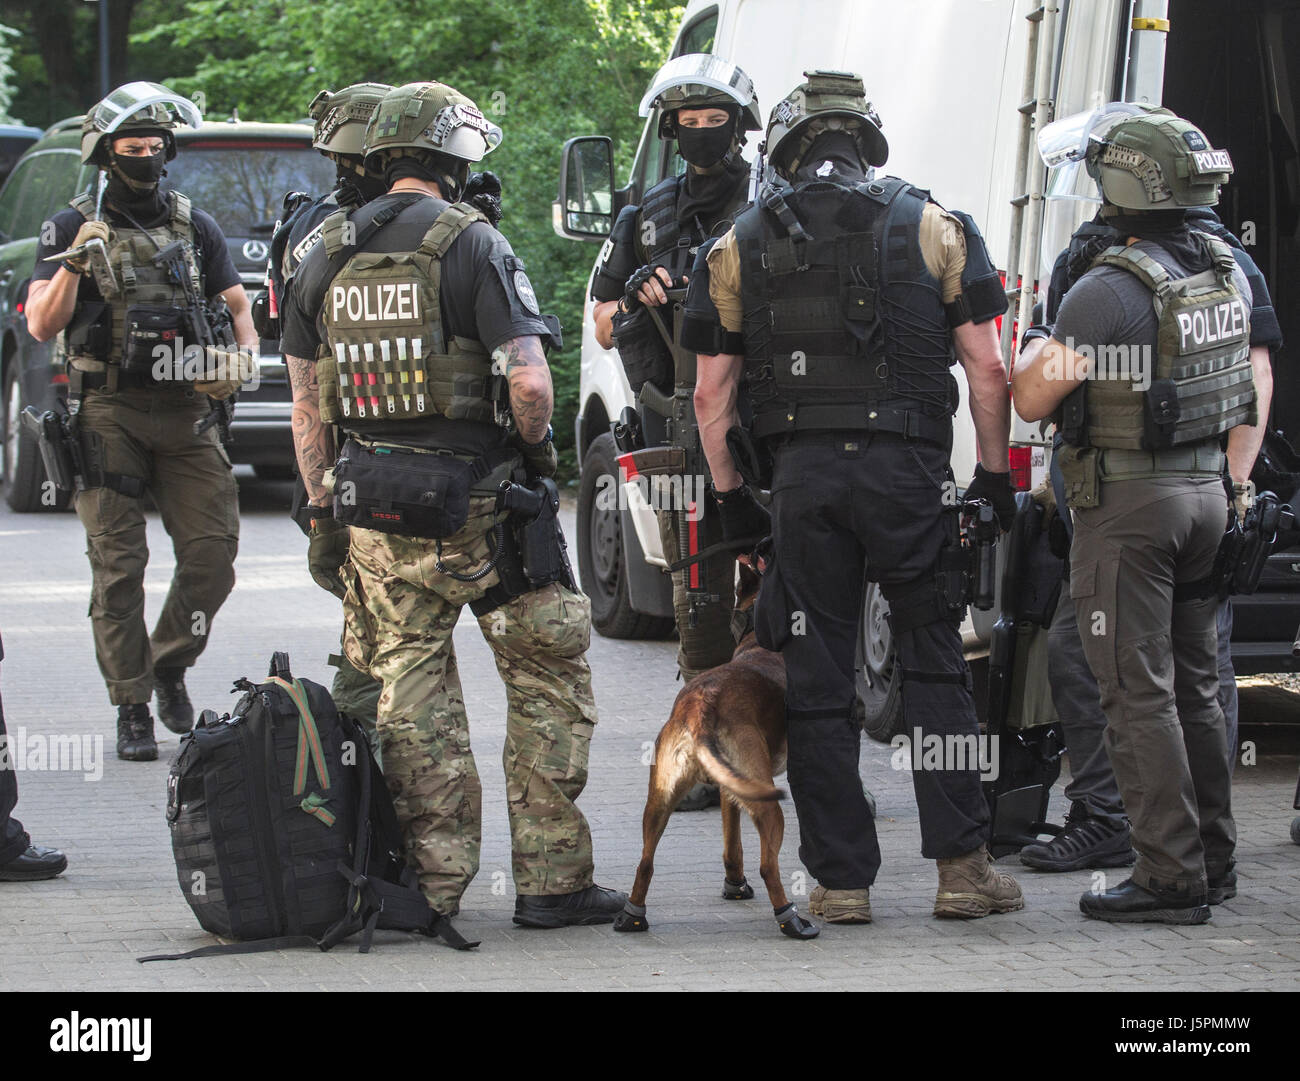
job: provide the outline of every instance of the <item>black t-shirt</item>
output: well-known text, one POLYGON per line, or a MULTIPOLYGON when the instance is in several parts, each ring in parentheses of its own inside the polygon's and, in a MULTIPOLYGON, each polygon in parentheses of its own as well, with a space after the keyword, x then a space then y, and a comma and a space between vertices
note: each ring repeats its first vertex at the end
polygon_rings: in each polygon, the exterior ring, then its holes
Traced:
MULTIPOLYGON (((558 346, 558 336, 541 316, 537 299, 520 261, 504 236, 486 222, 474 222, 459 235, 443 257, 440 296, 442 322, 447 339, 457 336, 481 342, 489 352, 513 338, 533 335, 558 346)), ((323 304, 332 276, 324 244, 316 244, 300 263, 282 313, 282 348, 285 355, 314 360, 324 339, 323 304)), ((434 417, 425 425, 409 421, 365 423, 352 420, 348 426, 373 437, 402 443, 477 452, 505 437, 503 431, 492 426, 434 417)), ((374 252, 408 252, 416 250, 432 224, 449 203, 427 195, 406 208, 364 242, 362 250, 374 252)), ((374 216, 407 192, 382 196, 350 215, 360 234, 374 216)))
MULTIPOLYGON (((224 235, 212 216, 197 208, 191 208, 191 217, 206 296, 210 298, 242 282, 232 260, 224 235)), ((33 277, 34 281, 51 279, 61 264, 57 262, 44 262, 47 256, 66 250, 71 247, 79 230, 86 220, 80 212, 70 207, 53 215, 48 221, 54 226, 53 244, 39 243, 33 277)), ((77 294, 78 303, 99 301, 103 299, 92 275, 82 275, 77 294)), ((104 218, 111 227, 130 227, 132 223, 104 203, 104 218)))

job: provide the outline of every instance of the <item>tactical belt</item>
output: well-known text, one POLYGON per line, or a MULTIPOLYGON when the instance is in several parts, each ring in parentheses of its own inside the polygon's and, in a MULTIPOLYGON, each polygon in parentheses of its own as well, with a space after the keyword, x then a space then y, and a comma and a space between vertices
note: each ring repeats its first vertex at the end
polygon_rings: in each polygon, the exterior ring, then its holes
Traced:
POLYGON ((117 364, 111 364, 93 358, 77 357, 69 362, 69 391, 75 396, 87 390, 107 389, 111 393, 121 389, 150 389, 159 386, 149 373, 134 371, 125 371, 117 364))
POLYGON ((869 406, 864 404, 810 404, 789 406, 785 409, 767 412, 755 417, 752 432, 754 438, 759 439, 810 430, 829 430, 883 432, 899 435, 906 439, 922 440, 950 449, 952 441, 952 421, 948 416, 931 416, 913 411, 869 406))
POLYGON ((1098 479, 1110 481, 1160 477, 1217 477, 1222 474, 1225 458, 1218 444, 1214 442, 1195 447, 1166 449, 1150 451, 1108 448, 1099 449, 1097 457, 1098 479))

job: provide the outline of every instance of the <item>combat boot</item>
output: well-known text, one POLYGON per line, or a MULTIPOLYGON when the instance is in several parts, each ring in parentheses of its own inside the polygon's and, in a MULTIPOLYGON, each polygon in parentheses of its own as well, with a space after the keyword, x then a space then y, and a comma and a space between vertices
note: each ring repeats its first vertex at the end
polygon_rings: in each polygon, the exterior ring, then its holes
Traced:
POLYGON ((132 761, 152 761, 158 758, 158 749, 154 734, 154 723, 147 703, 119 706, 117 728, 117 754, 119 758, 132 761))
POLYGON ((1067 817, 1063 831, 1047 843, 1035 843, 1024 847, 1019 854, 1020 862, 1035 869, 1051 872, 1062 872, 1090 868, 1107 868, 1133 865, 1137 857, 1130 842, 1130 826, 1091 816, 1081 804, 1076 803, 1067 817))
POLYGON ((1016 881, 1008 874, 996 870, 986 845, 958 857, 938 860, 939 884, 933 911, 936 917, 968 919, 979 918, 992 914, 1019 910, 1024 907, 1023 895, 1016 881))
POLYGON ((185 667, 166 667, 154 669, 155 685, 160 720, 171 732, 182 735, 192 730, 194 722, 194 711, 184 683, 185 667))
POLYGON ((518 895, 513 922, 522 926, 541 928, 554 928, 566 926, 612 923, 624 907, 628 899, 625 893, 593 885, 585 889, 562 895, 518 895))
POLYGON ((829 923, 871 923, 872 917, 868 889, 853 889, 849 890, 831 889, 819 885, 809 894, 809 906, 811 913, 829 923))

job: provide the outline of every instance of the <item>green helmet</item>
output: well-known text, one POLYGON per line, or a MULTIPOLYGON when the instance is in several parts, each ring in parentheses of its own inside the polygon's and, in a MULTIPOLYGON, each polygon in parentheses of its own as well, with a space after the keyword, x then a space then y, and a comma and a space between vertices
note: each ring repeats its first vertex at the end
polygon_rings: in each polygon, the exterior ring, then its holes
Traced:
POLYGON ((720 108, 738 113, 736 134, 742 140, 744 131, 761 130, 762 120, 752 80, 741 68, 713 54, 695 53, 676 57, 661 67, 641 101, 638 113, 646 118, 656 106, 661 111, 658 134, 663 139, 676 138, 675 119, 678 109, 720 108))
POLYGON ((322 90, 311 103, 310 115, 314 122, 313 147, 325 155, 337 160, 341 156, 359 159, 363 156, 364 138, 369 121, 384 96, 394 88, 386 84, 360 82, 336 91, 322 90))
POLYGON ((787 179, 793 175, 813 141, 826 131, 843 130, 853 135, 864 163, 869 166, 882 166, 888 157, 888 144, 881 130, 881 121, 873 106, 867 101, 862 80, 857 74, 823 70, 804 72, 808 81, 797 87, 773 109, 769 121, 766 140, 768 158, 775 170, 787 179))
POLYGON ((165 141, 165 160, 170 161, 176 157, 176 147, 173 131, 183 123, 197 128, 202 120, 201 112, 194 102, 173 93, 160 84, 140 81, 119 87, 95 105, 82 120, 81 159, 86 164, 108 165, 107 142, 128 135, 160 135, 165 141))
POLYGON ((1212 149, 1202 130, 1165 108, 1143 105, 1141 113, 1121 118, 1104 132, 1094 127, 1086 156, 1087 171, 1100 185, 1105 202, 1120 209, 1139 211, 1180 210, 1193 207, 1208 207, 1218 204, 1220 185, 1228 181, 1234 170, 1228 151, 1212 149))
POLYGON ((405 84, 385 93, 366 127, 363 150, 367 168, 380 172, 393 157, 410 156, 411 152, 430 151, 467 163, 479 161, 500 144, 502 137, 500 128, 488 121, 471 99, 445 84, 431 81, 405 84))

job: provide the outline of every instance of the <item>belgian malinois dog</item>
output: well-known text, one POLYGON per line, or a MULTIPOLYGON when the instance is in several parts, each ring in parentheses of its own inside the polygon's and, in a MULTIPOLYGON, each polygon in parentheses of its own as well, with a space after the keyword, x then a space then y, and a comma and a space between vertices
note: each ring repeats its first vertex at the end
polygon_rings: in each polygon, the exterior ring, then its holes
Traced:
MULTIPOLYGON (((761 838, 760 870, 783 935, 807 940, 818 936, 818 926, 801 918, 783 889, 778 862, 785 820, 779 802, 786 793, 775 787, 772 777, 785 769, 787 749, 785 706, 786 673, 782 656, 760 647, 751 628, 741 639, 731 661, 693 678, 678 694, 670 717, 657 738, 643 821, 643 851, 627 906, 613 924, 617 932, 647 931, 644 903, 655 866, 652 858, 676 804, 697 783, 714 782, 722 789, 723 860, 725 875, 722 897, 728 900, 751 899, 755 893, 745 878, 740 832, 740 808, 749 812, 761 838)), ((751 612, 758 592, 759 575, 741 563, 737 610, 751 612)))

